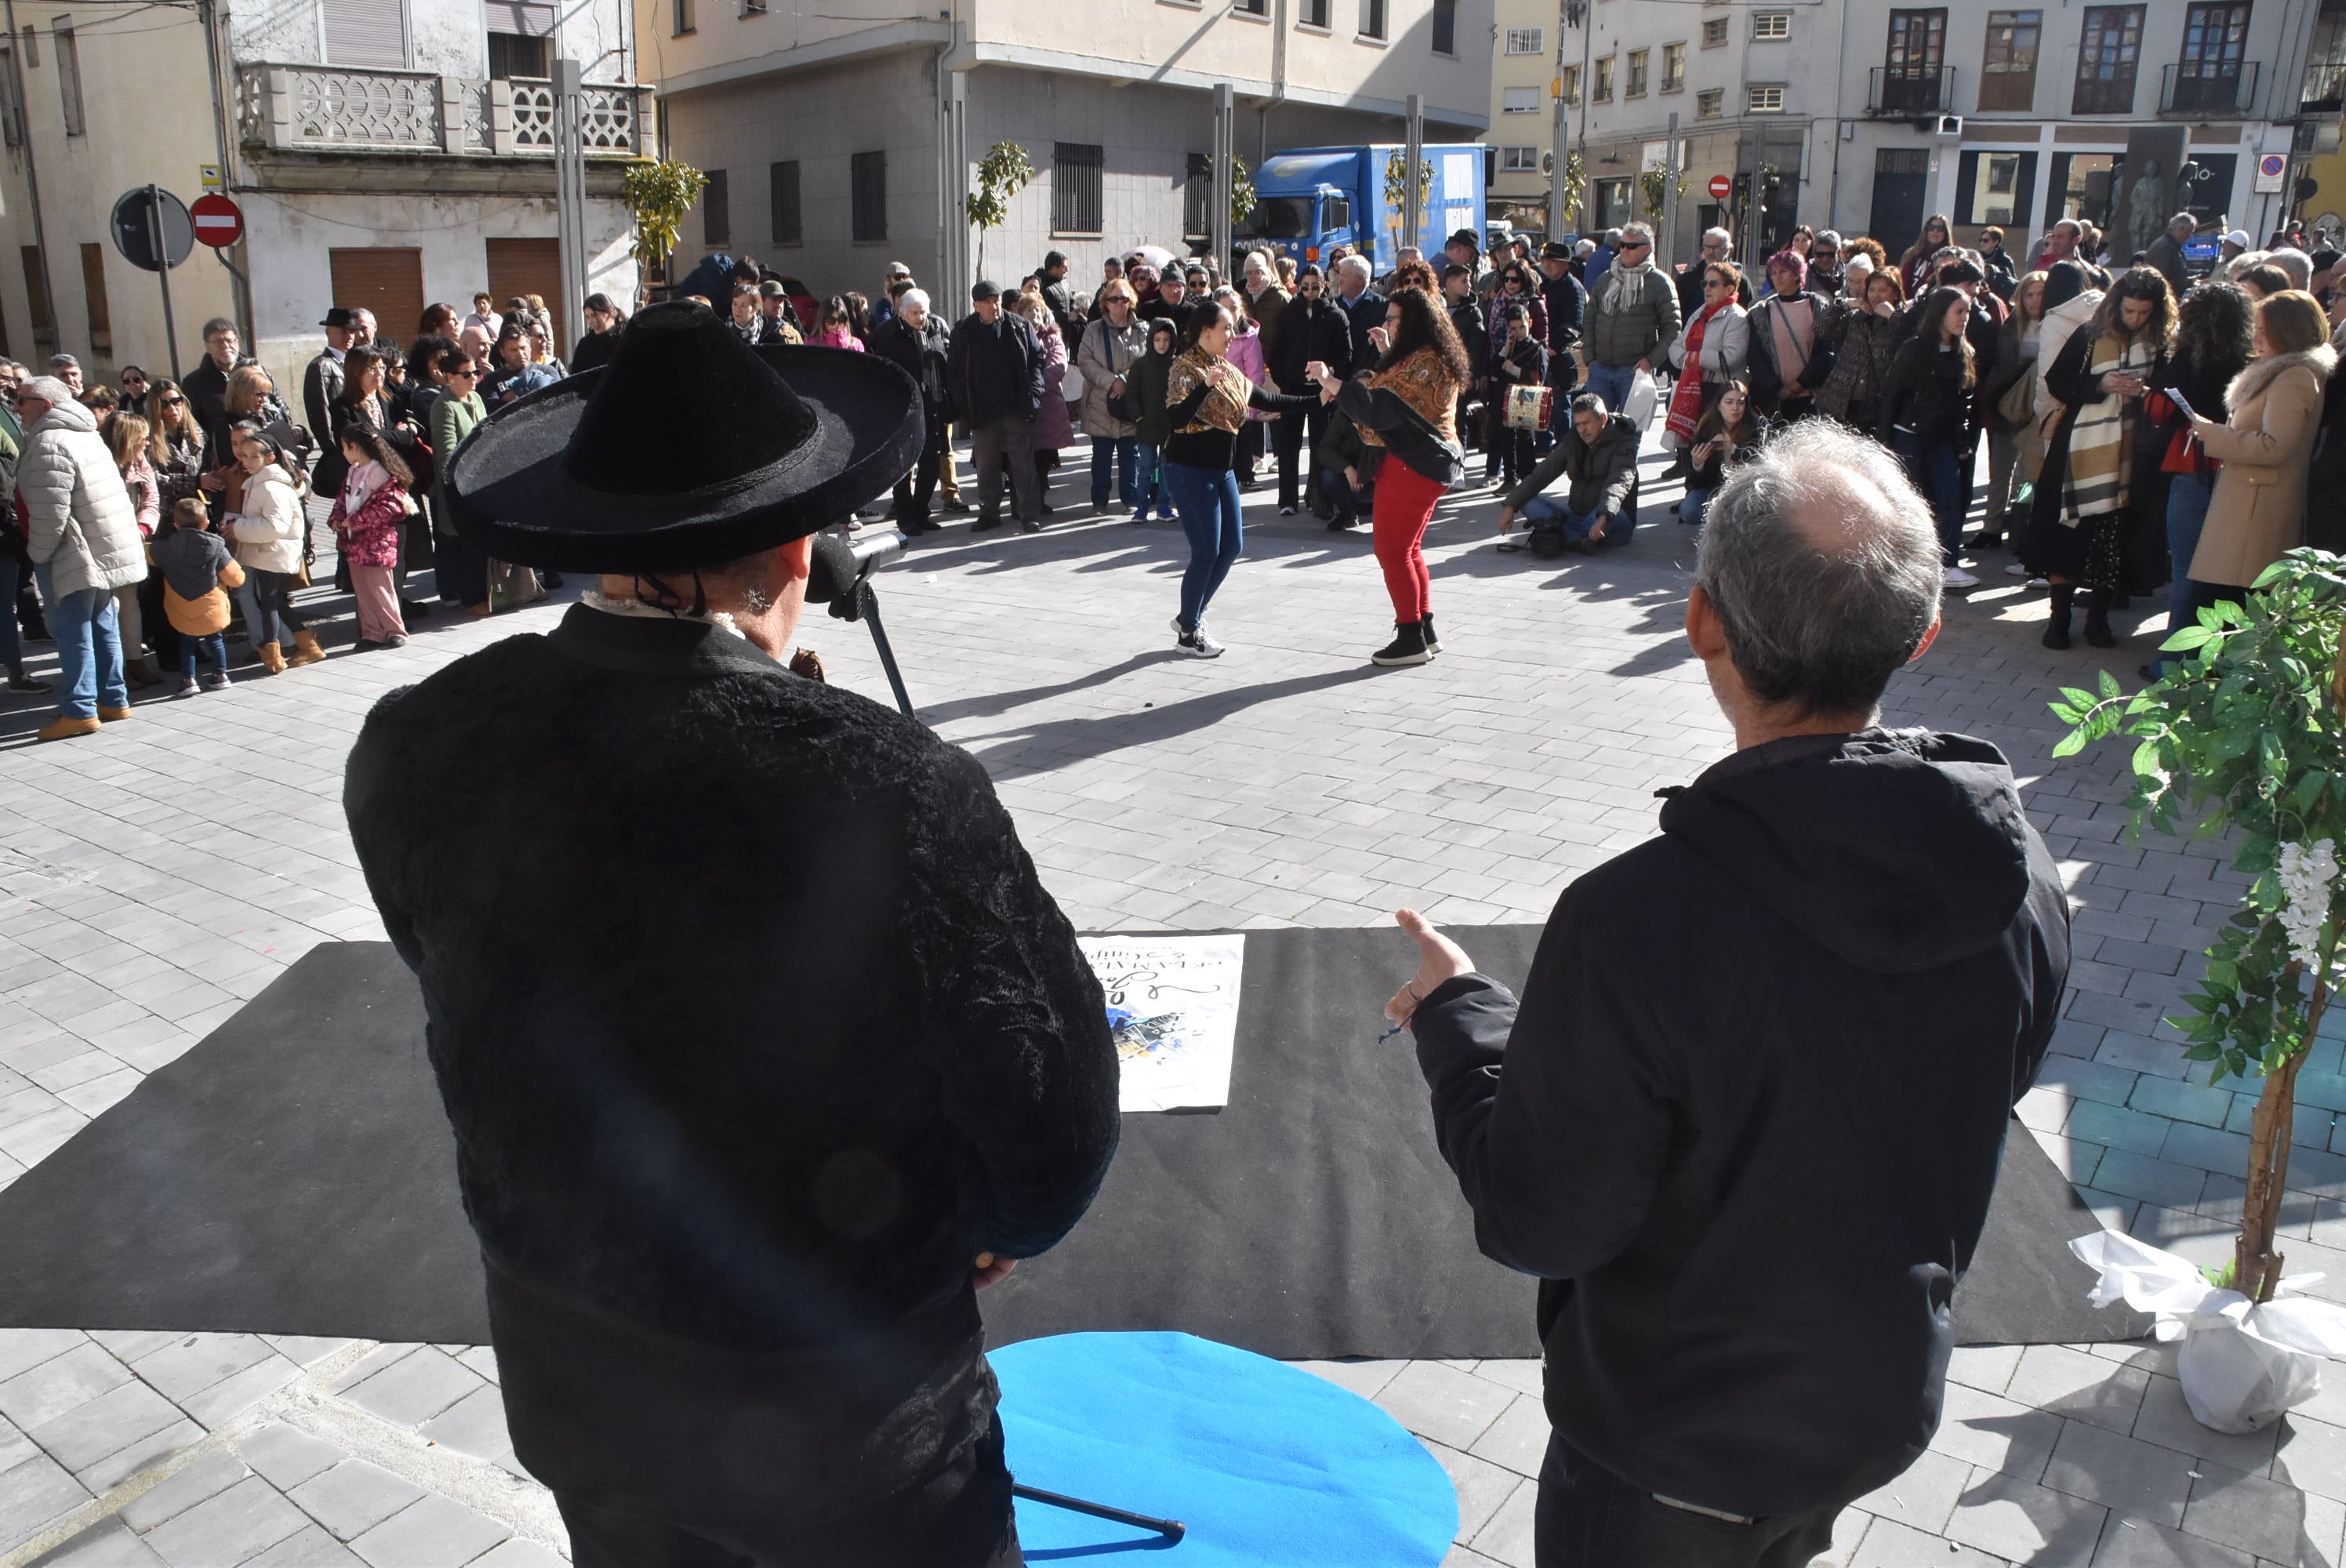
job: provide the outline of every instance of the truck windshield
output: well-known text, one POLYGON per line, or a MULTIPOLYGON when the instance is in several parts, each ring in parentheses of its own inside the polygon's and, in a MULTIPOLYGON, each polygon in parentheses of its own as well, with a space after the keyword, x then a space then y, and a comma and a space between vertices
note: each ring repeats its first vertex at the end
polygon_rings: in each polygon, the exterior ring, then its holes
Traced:
POLYGON ((1241 237, 1286 239, 1306 238, 1311 233, 1312 202, 1310 197, 1270 197, 1260 199, 1239 231, 1241 237))

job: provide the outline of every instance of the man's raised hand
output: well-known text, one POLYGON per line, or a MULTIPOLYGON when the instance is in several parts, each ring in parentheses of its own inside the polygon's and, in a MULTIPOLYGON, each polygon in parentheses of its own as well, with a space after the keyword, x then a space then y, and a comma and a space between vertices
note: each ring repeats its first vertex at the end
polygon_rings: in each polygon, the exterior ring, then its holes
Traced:
POLYGON ((1421 960, 1417 972, 1386 1005, 1385 1017, 1397 1026, 1408 1023, 1419 1003, 1437 987, 1452 978, 1473 972, 1474 966, 1466 952, 1413 909, 1397 911, 1396 921, 1418 944, 1421 960))

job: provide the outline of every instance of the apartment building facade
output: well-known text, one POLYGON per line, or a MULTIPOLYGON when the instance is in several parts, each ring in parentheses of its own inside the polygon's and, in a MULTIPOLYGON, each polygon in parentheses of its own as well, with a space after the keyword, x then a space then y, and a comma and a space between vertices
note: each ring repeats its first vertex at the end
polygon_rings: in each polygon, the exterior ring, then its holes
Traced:
POLYGON ((648 147, 649 93, 633 84, 632 11, 617 0, 298 0, 265 8, 79 8, 69 0, 22 0, 16 34, 1 44, 0 226, 15 264, 0 265, 0 341, 19 360, 74 351, 96 378, 133 361, 157 375, 192 368, 201 355, 200 324, 213 315, 240 321, 247 348, 288 380, 321 341, 318 321, 331 304, 371 307, 388 333, 410 338, 427 301, 468 305, 474 290, 540 293, 563 307, 554 198, 552 61, 571 56, 586 66, 588 287, 630 296, 637 282, 618 165, 648 147), (110 239, 110 213, 122 193, 151 183, 190 201, 214 178, 243 212, 242 241, 217 255, 199 246, 170 275, 173 331, 166 334, 160 279, 127 262, 110 239))
POLYGON ((2122 255, 2147 241, 2149 212, 2182 209, 2263 233, 2290 211, 2295 182, 2317 146, 2312 122, 2336 119, 2346 45, 2335 0, 2175 0, 2113 5, 1915 6, 1882 0, 1760 0, 1754 5, 1639 5, 1633 0, 1566 0, 1585 20, 1568 28, 1560 77, 1568 113, 1585 117, 1588 181, 1584 229, 1644 216, 1659 182, 1638 178, 1666 161, 1668 114, 1678 113, 1686 191, 1672 254, 1691 253, 1698 228, 1718 221, 1736 229, 1747 260, 1773 248, 1798 222, 1873 235, 1896 252, 1913 239, 1927 214, 1944 213, 1963 230, 1992 222, 2034 238, 2061 218, 2085 218, 2111 231, 2122 255), (1725 200, 1708 195, 1714 176, 1727 177, 1725 200))
POLYGON ((834 0, 822 10, 768 8, 762 0, 638 0, 639 37, 658 91, 667 151, 710 176, 702 208, 687 221, 678 265, 709 251, 751 256, 821 294, 877 290, 885 264, 901 260, 944 299, 959 298, 981 268, 1004 282, 1035 269, 1047 250, 1065 251, 1081 286, 1096 280, 1102 258, 1149 242, 1180 252, 1201 249, 1209 232, 1216 86, 1234 91, 1233 148, 1249 169, 1281 148, 1402 141, 1409 96, 1420 96, 1426 140, 1474 141, 1487 127, 1494 0, 1109 0, 1078 8, 981 0, 944 0, 931 18, 911 19, 887 0, 834 0), (998 229, 974 230, 964 210, 980 159, 1002 141, 1024 148, 1035 173, 998 229))

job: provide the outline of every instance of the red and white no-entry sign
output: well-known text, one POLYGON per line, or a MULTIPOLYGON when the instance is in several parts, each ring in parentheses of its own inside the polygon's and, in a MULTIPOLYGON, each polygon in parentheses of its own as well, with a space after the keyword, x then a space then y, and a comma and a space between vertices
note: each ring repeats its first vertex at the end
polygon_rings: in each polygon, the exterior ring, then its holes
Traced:
POLYGON ((189 207, 195 239, 214 249, 223 249, 237 243, 242 236, 244 226, 240 209, 230 199, 218 192, 206 192, 189 207))
MULTIPOLYGON (((1722 174, 1713 176, 1708 183, 1708 192, 1714 200, 1724 200, 1731 194, 1732 185, 1729 177, 1722 174)), ((200 226, 198 236, 201 237, 200 226)))

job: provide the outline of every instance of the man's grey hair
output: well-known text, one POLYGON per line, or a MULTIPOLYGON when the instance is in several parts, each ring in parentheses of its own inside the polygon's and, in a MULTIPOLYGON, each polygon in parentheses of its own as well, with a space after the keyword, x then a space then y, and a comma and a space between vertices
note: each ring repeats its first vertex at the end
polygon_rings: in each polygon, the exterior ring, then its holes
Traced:
POLYGON ((76 396, 63 380, 48 376, 35 377, 23 383, 18 390, 19 401, 33 399, 56 404, 72 403, 76 396))
POLYGON ((2291 248, 2272 250, 2265 259, 2265 262, 2280 270, 2290 276, 2292 289, 2303 290, 2308 288, 2313 271, 2310 257, 2303 251, 2291 248))
POLYGON ((1602 397, 1593 392, 1583 392, 1571 399, 1570 409, 1571 413, 1593 412, 1602 417, 1609 417, 1609 411, 1602 397))
POLYGON ((1712 246, 1732 246, 1732 236, 1730 231, 1723 228, 1714 227, 1704 230, 1701 238, 1702 245, 1706 248, 1712 246))
POLYGON ((1619 243, 1630 242, 1635 237, 1648 245, 1652 243, 1654 237, 1651 228, 1643 222, 1634 222, 1622 227, 1619 243))
POLYGON ((909 278, 914 275, 907 264, 901 261, 894 261, 888 264, 884 276, 891 280, 900 278, 909 278))
POLYGON ((2180 233, 2188 231, 2196 235, 2198 221, 2196 216, 2188 211, 2181 211, 2169 218, 2167 227, 2170 234, 2180 233))
POLYGON ((1826 420, 1795 424, 1729 473, 1706 512, 1695 575, 1721 621, 1732 662, 1756 700, 1806 715, 1872 715, 1891 676, 1912 657, 1939 613, 1943 582, 1942 555, 1931 509, 1893 456, 1877 443, 1826 420))
POLYGON ((1366 258, 1357 253, 1346 255, 1336 263, 1336 270, 1359 277, 1365 281, 1372 276, 1372 267, 1366 258))
POLYGON ((49 367, 54 370, 61 370, 68 368, 76 369, 80 368, 78 360, 73 354, 61 352, 51 356, 48 361, 49 367))
POLYGON ((1608 228, 1604 233, 1604 239, 1608 247, 1617 247, 1625 230, 1618 228, 1608 228))
POLYGON ((905 290, 899 298, 898 308, 899 314, 914 308, 925 311, 932 308, 929 296, 923 290, 913 288, 905 290))

